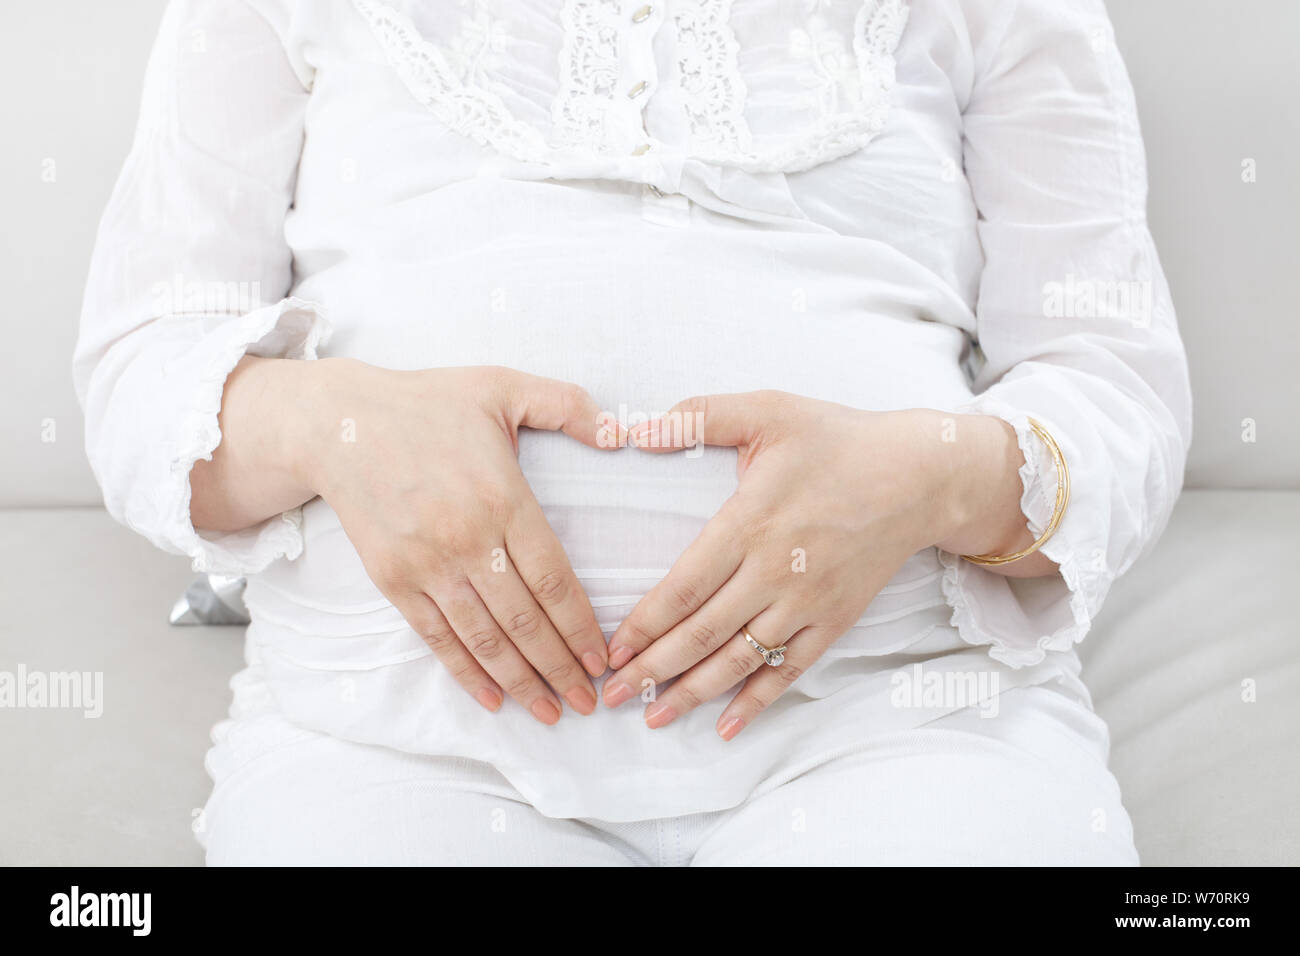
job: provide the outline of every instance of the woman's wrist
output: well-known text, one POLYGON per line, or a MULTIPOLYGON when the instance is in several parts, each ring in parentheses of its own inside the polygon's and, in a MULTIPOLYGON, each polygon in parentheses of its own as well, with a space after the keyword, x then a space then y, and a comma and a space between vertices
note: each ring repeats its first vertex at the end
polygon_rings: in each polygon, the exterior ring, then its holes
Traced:
POLYGON ((308 361, 247 356, 228 380, 222 415, 239 423, 231 450, 268 476, 283 499, 296 499, 299 504, 322 493, 332 446, 344 438, 346 396, 359 372, 369 367, 353 359, 327 358, 308 361))
POLYGON ((357 414, 357 390, 366 388, 364 377, 379 370, 360 361, 346 358, 325 358, 307 362, 290 361, 277 371, 275 385, 282 403, 279 407, 290 411, 279 419, 277 464, 307 499, 326 495, 331 467, 342 444, 355 440, 355 422, 349 422, 350 416, 357 414))
POLYGON ((941 444, 947 478, 942 495, 944 520, 938 548, 956 554, 1009 554, 1029 545, 1034 540, 1020 505, 1023 492, 1020 470, 1024 460, 1014 428, 1001 418, 984 415, 943 415, 941 444))
POLYGON ((248 527, 274 514, 300 505, 317 494, 310 480, 311 405, 320 380, 314 368, 318 362, 244 356, 225 380, 219 417, 220 441, 210 460, 197 460, 190 473, 190 514, 195 527, 218 531, 233 531, 248 527))

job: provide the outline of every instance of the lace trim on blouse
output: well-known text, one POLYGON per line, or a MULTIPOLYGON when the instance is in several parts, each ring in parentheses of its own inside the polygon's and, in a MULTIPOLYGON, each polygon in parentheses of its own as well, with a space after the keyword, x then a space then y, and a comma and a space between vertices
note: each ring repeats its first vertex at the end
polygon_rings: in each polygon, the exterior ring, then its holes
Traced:
MULTIPOLYGON (((853 21, 852 64, 846 66, 834 51, 844 40, 827 43, 829 29, 815 17, 797 39, 819 92, 819 116, 793 133, 756 137, 746 121, 747 85, 738 64, 740 46, 731 27, 732 0, 694 0, 673 10, 678 90, 689 133, 688 156, 705 162, 755 172, 792 172, 807 169, 864 148, 886 124, 896 72, 895 53, 909 14, 908 0, 864 0, 853 21)), ((559 86, 552 104, 550 135, 519 119, 476 71, 457 71, 439 46, 425 38, 407 15, 383 0, 353 0, 354 5, 370 26, 392 66, 413 95, 453 131, 515 160, 548 165, 573 152, 623 158, 626 146, 614 119, 622 104, 620 55, 628 21, 618 0, 564 0, 559 17, 564 33, 558 61, 559 86)))
POLYGON ((674 17, 679 42, 677 63, 683 106, 690 125, 693 152, 698 158, 731 165, 740 157, 751 158, 752 136, 743 115, 747 89, 738 67, 739 45, 730 26, 732 0, 703 0, 695 6, 682 8, 674 17))
POLYGON ((620 77, 619 54, 621 6, 618 0, 567 0, 560 11, 564 34, 559 63, 559 92, 553 101, 553 137, 566 147, 585 147, 598 152, 608 152, 610 127, 606 120, 620 77))
POLYGON ((414 96, 452 130, 498 152, 529 162, 545 162, 549 151, 545 140, 535 129, 517 120, 499 96, 469 80, 462 80, 452 68, 440 48, 426 41, 407 15, 378 0, 353 0, 355 6, 368 23, 385 51, 389 62, 414 96))

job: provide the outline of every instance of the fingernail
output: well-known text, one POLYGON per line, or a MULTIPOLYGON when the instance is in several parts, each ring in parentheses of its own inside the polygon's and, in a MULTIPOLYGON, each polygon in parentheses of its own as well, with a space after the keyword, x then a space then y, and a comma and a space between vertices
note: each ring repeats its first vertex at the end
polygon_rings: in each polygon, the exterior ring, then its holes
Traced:
POLYGON ((596 700, 594 693, 586 687, 580 686, 573 688, 565 694, 565 698, 573 708, 583 715, 589 715, 595 710, 596 700))
POLYGON ((552 725, 560 719, 561 713, 557 705, 548 699, 542 698, 535 701, 531 706, 530 710, 537 719, 548 725, 552 725))
POLYGON ((607 669, 605 661, 598 654, 593 651, 589 651, 582 655, 582 661, 585 668, 592 677, 600 677, 607 669))
POLYGON ((725 721, 719 728, 718 732, 724 741, 729 741, 735 737, 745 725, 744 720, 738 717, 733 717, 725 721))
POLYGON ((598 445, 603 448, 621 448, 626 445, 628 438, 628 428, 616 420, 599 423, 596 435, 598 445))
POLYGON ((613 685, 614 686, 606 685, 604 689, 604 695, 606 706, 611 708, 616 707, 630 698, 634 692, 632 687, 625 683, 620 682, 613 685))
POLYGON ((650 729, 657 729, 666 725, 676 718, 677 714, 674 709, 663 703, 657 702, 649 707, 645 715, 645 722, 650 729))
POLYGON ((494 713, 500 708, 503 698, 498 692, 488 688, 483 688, 476 693, 475 697, 480 704, 486 709, 494 713))
POLYGON ((614 669, 618 669, 626 665, 634 655, 633 649, 625 646, 615 647, 610 649, 610 667, 614 669))

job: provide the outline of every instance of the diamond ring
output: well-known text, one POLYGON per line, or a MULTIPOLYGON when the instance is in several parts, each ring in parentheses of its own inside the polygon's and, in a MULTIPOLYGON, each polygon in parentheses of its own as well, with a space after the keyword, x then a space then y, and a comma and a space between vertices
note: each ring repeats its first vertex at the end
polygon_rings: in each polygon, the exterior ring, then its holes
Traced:
POLYGON ((786 645, 769 649, 755 640, 746 627, 741 627, 741 633, 749 644, 761 655, 768 666, 777 667, 784 662, 786 645))

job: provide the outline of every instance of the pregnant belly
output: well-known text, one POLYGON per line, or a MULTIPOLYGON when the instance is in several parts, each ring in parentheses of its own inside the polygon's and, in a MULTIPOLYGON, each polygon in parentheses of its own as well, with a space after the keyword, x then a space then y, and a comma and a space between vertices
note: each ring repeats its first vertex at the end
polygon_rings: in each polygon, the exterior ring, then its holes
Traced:
MULTIPOLYGON (((500 365, 581 385, 626 425, 650 417, 693 395, 777 389, 866 409, 957 406, 971 397, 962 364, 969 310, 930 273, 881 243, 836 236, 733 229, 673 229, 647 224, 639 216, 583 218, 581 209, 549 208, 544 238, 496 222, 480 234, 428 235, 416 250, 381 237, 412 235, 400 222, 372 237, 364 255, 301 252, 304 262, 330 262, 301 281, 296 293, 327 305, 335 331, 326 351, 393 368, 500 365), (593 222, 619 222, 603 232, 593 222)), ((544 508, 566 510, 559 522, 593 567, 618 567, 630 559, 614 553, 615 513, 634 512, 706 520, 735 488, 734 450, 713 448, 670 457, 586 448, 560 434, 525 432, 520 439, 520 465, 544 508)), ((668 534, 658 552, 635 559, 664 567, 677 552, 678 535, 668 534)), ((574 202, 616 202, 619 198, 560 192, 574 202)), ((437 223, 437 210, 403 210, 437 223)))
MULTIPOLYGON (((314 221, 297 211, 292 236, 302 296, 326 304, 336 331, 327 351, 394 368, 497 364, 580 384, 625 422, 653 415, 692 395, 772 388, 867 409, 954 408, 971 398, 962 367, 970 310, 928 272, 882 244, 817 233, 714 227, 673 229, 643 222, 636 197, 616 191, 533 187, 480 222, 446 206, 471 189, 515 190, 500 183, 440 191, 350 220, 314 221), (626 215, 589 215, 591 205, 627 205, 626 215), (443 220, 460 224, 454 236, 435 228, 443 220)), ((319 499, 303 508, 304 551, 296 561, 279 561, 249 583, 249 662, 292 723, 340 737, 420 753, 460 755, 493 764, 542 812, 629 820, 733 805, 782 760, 842 750, 870 733, 922 723, 933 715, 891 705, 891 672, 908 661, 959 671, 984 665, 949 624, 941 564, 932 548, 911 558, 856 623, 751 730, 726 746, 713 730, 727 694, 648 734, 636 705, 544 727, 513 703, 490 715, 466 694, 372 584, 331 508, 319 499)), ((519 464, 571 562, 607 636, 663 575, 736 487, 734 449, 665 455, 589 449, 555 433, 524 432, 520 438, 519 464)))
MULTIPOLYGON (((587 448, 560 434, 527 431, 521 434, 519 460, 524 474, 590 600, 601 628, 608 637, 637 602, 668 570, 737 487, 734 449, 711 448, 665 456, 647 454, 632 448, 608 451, 587 448)), ((318 498, 303 507, 304 552, 294 561, 277 561, 250 583, 246 596, 258 635, 285 668, 318 674, 375 669, 412 662, 429 652, 372 582, 332 508, 318 498)), ((878 654, 947 622, 937 557, 929 551, 911 561, 890 584, 895 590, 877 598, 854 633, 840 643, 841 649, 878 654), (866 621, 898 622, 896 627, 873 631, 866 621)), ((685 393, 708 391, 697 387, 685 393)))
MULTIPOLYGON (((963 303, 939 287, 932 274, 880 243, 830 235, 738 229, 672 229, 646 223, 635 213, 616 221, 562 206, 547 210, 545 238, 500 221, 451 235, 427 233, 416 248, 395 238, 414 234, 410 222, 335 230, 367 247, 342 253, 294 249, 305 270, 296 293, 327 305, 335 332, 327 351, 395 368, 498 364, 580 384, 626 424, 659 413, 691 395, 777 389, 867 409, 957 406, 971 397, 961 363, 968 340, 959 326, 970 318, 963 303)), ((736 487, 734 449, 712 448, 667 456, 589 449, 560 434, 525 431, 520 437, 519 464, 594 602, 607 607, 610 621, 659 579, 736 487)), ((373 661, 424 652, 374 587, 328 505, 318 500, 304 508, 305 551, 297 561, 276 563, 250 589, 250 607, 270 619, 304 615, 286 632, 329 637, 341 658, 355 658, 346 645, 368 646, 373 661)), ((437 223, 438 211, 415 204, 390 213, 437 223)), ((573 202, 622 202, 620 196, 585 197, 570 189, 554 195, 573 202)))

